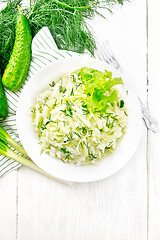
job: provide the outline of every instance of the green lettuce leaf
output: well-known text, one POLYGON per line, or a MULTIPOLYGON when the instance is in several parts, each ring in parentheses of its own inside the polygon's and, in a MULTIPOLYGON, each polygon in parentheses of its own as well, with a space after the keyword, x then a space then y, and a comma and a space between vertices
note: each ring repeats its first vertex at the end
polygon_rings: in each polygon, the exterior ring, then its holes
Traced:
POLYGON ((84 83, 85 89, 84 87, 84 92, 87 96, 87 98, 83 100, 86 102, 88 107, 92 109, 93 111, 97 111, 102 113, 106 111, 111 105, 112 107, 117 100, 118 102, 118 95, 117 90, 113 90, 112 87, 119 84, 123 84, 123 82, 121 78, 112 78, 112 72, 105 70, 105 72, 104 73, 98 70, 93 69, 85 67, 82 67, 80 71, 79 75, 81 78, 83 85, 84 83))

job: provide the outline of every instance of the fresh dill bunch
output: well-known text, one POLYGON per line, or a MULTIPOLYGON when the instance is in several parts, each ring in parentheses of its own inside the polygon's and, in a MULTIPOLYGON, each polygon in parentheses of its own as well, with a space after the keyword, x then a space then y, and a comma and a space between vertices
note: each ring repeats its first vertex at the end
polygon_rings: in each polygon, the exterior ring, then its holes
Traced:
MULTIPOLYGON (((93 56, 95 47, 96 47, 95 42, 93 35, 89 29, 85 19, 92 19, 95 15, 99 13, 98 10, 102 8, 108 9, 110 12, 114 4, 123 4, 123 2, 128 0, 74 0, 73 0, 30 0, 30 8, 23 9, 23 12, 28 18, 32 33, 33 38, 42 27, 47 26, 49 29, 59 49, 64 49, 82 53, 86 50, 90 52, 93 56)), ((15 37, 15 22, 17 14, 17 6, 22 4, 22 0, 3 0, 3 2, 7 4, 6 8, 0 12, 0 66, 1 74, 3 74, 8 62, 13 48, 15 37)))
POLYGON ((35 0, 35 3, 32 4, 29 15, 29 20, 32 30, 33 36, 44 26, 48 26, 48 27, 56 42, 58 48, 63 49, 70 50, 82 53, 87 50, 93 55, 95 47, 95 43, 94 38, 91 33, 86 23, 85 19, 92 19, 98 11, 98 8, 105 8, 111 11, 113 4, 117 3, 122 4, 125 0, 93 0, 95 1, 89 0, 66 0, 60 1, 76 9, 70 9, 61 5, 56 2, 58 1, 50 0, 52 1, 46 0, 35 0), (82 9, 87 6, 91 6, 84 9, 82 9))
MULTIPOLYGON (((89 18, 93 17, 94 13, 93 8, 89 8, 84 10, 75 9, 71 10, 62 7, 58 4, 52 1, 44 0, 39 0, 35 5, 33 12, 29 17, 29 21, 32 31, 33 36, 44 26, 48 26, 49 29, 59 49, 63 49, 75 51, 81 53, 87 49, 92 55, 94 51, 95 43, 92 35, 89 30, 84 18, 89 18)), ((75 6, 80 7, 89 5, 91 2, 87 0, 83 0, 80 4, 78 0, 67 0, 63 1, 71 6, 75 6)))
POLYGON ((7 1, 3 1, 6 2, 7 2, 7 6, 0 12, 0 71, 1 69, 0 73, 2 74, 4 70, 5 69, 11 54, 13 48, 15 37, 15 21, 17 14, 17 4, 18 6, 21 2, 21 0, 14 0, 13 2, 7 1))

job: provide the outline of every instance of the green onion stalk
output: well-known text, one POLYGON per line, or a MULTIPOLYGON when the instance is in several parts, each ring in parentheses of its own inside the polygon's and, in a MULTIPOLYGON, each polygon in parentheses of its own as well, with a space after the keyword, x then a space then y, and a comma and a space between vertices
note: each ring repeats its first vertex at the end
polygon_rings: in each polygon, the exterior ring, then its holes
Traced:
POLYGON ((67 184, 71 184, 70 182, 61 180, 56 178, 51 175, 47 173, 36 165, 32 160, 28 159, 28 155, 22 146, 10 137, 8 133, 0 126, 0 154, 1 154, 11 159, 12 159, 21 164, 42 174, 46 176, 59 182, 67 184), (19 152, 26 156, 27 158, 24 157, 18 154, 11 149, 10 148, 7 144, 8 144, 14 148, 19 152))
POLYGON ((6 143, 7 143, 17 150, 19 152, 27 157, 28 157, 28 155, 24 149, 23 147, 10 137, 8 133, 0 126, 0 140, 6 143))

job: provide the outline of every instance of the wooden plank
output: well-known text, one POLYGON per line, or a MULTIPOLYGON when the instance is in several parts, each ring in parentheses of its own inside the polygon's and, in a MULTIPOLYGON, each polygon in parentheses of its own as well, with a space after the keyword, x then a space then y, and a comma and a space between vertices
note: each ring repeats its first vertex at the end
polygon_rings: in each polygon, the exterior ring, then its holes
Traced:
MULTIPOLYGON (((18 240, 26 240, 31 239, 48 240, 52 239, 59 240, 107 240, 105 239, 114 240, 147 240, 147 188, 146 155, 146 130, 143 126, 143 133, 141 141, 137 150, 134 156, 124 168, 116 174, 109 178, 95 183, 75 184, 72 186, 67 186, 57 183, 23 167, 19 169, 18 186, 19 191, 18 206, 18 240)), ((97 31, 96 25, 100 28, 104 38, 106 36, 110 42, 112 47, 124 69, 126 75, 134 89, 144 102, 146 98, 146 0, 140 0, 128 3, 121 9, 115 11, 115 15, 108 16, 108 22, 97 19, 94 25, 97 31)))
POLYGON ((16 238, 16 232, 17 222, 16 224, 17 216, 17 174, 16 170, 3 177, 1 177, 0 182, 0 239, 7 240, 11 240, 11 239, 15 240, 16 238))
POLYGON ((146 198, 146 194, 143 193, 144 189, 144 181, 140 180, 143 174, 143 168, 144 162, 139 160, 139 151, 144 149, 140 146, 137 153, 127 166, 117 174, 110 178, 96 183, 88 184, 76 184, 72 186, 67 186, 56 183, 27 169, 20 169, 19 177, 21 177, 21 186, 23 193, 19 195, 19 204, 18 239, 43 239, 70 240, 78 239, 82 240, 87 239, 100 240, 109 239, 113 240, 126 239, 146 239, 146 205, 144 206, 146 198), (135 180, 133 182, 133 171, 135 180))
MULTIPOLYGON (((148 59, 149 57, 148 66, 148 78, 149 82, 148 93, 148 102, 150 110, 155 117, 158 121, 160 126, 159 96, 160 88, 160 70, 159 72, 160 66, 160 60, 159 62, 160 54, 160 33, 157 28, 160 23, 160 14, 159 16, 160 2, 157 0, 154 1, 150 0, 148 2, 148 12, 149 10, 148 17, 149 30, 148 47, 148 59)), ((160 138, 159 134, 155 135, 154 133, 149 132, 148 149, 149 176, 149 240, 160 240, 160 230, 159 226, 160 222, 160 159, 160 138)))

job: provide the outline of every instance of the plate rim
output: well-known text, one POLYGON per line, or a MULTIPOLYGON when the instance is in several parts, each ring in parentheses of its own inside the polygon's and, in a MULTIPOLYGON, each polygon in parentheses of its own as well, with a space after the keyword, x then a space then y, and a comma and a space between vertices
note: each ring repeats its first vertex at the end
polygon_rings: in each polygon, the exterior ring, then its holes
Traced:
MULTIPOLYGON (((72 61, 77 61, 74 59, 78 59, 92 60, 100 62, 100 63, 105 64, 106 68, 108 67, 112 72, 117 74, 122 77, 126 86, 126 80, 125 76, 116 69, 113 68, 113 67, 106 63, 97 59, 91 58, 87 56, 82 56, 78 57, 66 58, 63 60, 58 60, 49 64, 43 68, 42 68, 32 77, 31 77, 22 90, 22 91, 20 95, 17 108, 16 117, 17 130, 22 144, 27 153, 31 156, 30 152, 26 146, 23 140, 22 133, 19 126, 20 122, 20 109, 21 101, 20 101, 23 96, 23 94, 29 83, 31 84, 31 81, 34 81, 39 74, 44 71, 45 71, 55 64, 65 62, 69 59, 72 61)), ((139 142, 141 138, 142 133, 142 119, 141 111, 139 111, 139 112, 141 116, 139 118, 141 121, 139 124, 141 125, 140 128, 141 132, 139 134, 139 138, 136 144, 134 145, 136 145, 128 158, 123 163, 119 168, 112 172, 112 173, 105 176, 103 175, 93 179, 81 179, 81 180, 69 178, 62 177, 60 177, 58 173, 57 176, 54 172, 54 176, 45 166, 42 167, 34 158, 33 160, 36 164, 38 166, 48 173, 57 178, 60 179, 67 181, 74 182, 82 183, 83 182, 92 182, 96 181, 101 180, 110 176, 114 174, 118 171, 124 167, 131 158, 135 152, 138 146, 139 142)), ((137 104, 138 102, 139 104, 137 96, 129 89, 129 90, 134 96, 137 100, 137 104)), ((139 110, 140 110, 140 104, 136 105, 139 106, 139 110)), ((128 85, 127 83, 127 87, 128 89, 128 85)))

